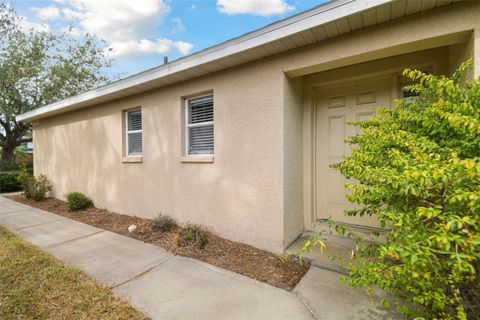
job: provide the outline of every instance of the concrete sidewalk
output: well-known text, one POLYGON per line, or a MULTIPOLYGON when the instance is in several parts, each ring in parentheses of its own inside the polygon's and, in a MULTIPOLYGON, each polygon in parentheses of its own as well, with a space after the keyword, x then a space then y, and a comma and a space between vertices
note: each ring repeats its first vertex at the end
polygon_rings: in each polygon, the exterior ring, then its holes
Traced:
POLYGON ((355 290, 340 282, 338 273, 312 267, 292 293, 226 270, 189 258, 175 256, 159 247, 94 227, 0 197, 0 224, 63 261, 86 272, 93 278, 110 287, 117 294, 125 298, 136 308, 154 319, 207 319, 211 320, 246 319, 298 320, 307 319, 394 319, 396 315, 387 313, 377 304, 373 304, 363 291, 355 290))
POLYGON ((127 299, 134 307, 155 319, 312 319, 311 313, 295 294, 277 288, 196 260, 173 255, 159 247, 94 227, 0 197, 0 224, 63 261, 84 271, 92 277, 113 289, 115 293, 127 299))

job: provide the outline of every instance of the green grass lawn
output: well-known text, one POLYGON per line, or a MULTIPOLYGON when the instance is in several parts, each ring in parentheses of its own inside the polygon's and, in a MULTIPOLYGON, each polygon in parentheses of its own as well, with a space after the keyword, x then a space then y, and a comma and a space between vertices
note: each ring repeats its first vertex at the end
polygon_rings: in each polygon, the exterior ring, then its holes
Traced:
POLYGON ((120 299, 114 296, 109 289, 99 285, 82 272, 66 265, 34 246, 24 241, 0 226, 0 319, 146 319, 146 317, 120 299))

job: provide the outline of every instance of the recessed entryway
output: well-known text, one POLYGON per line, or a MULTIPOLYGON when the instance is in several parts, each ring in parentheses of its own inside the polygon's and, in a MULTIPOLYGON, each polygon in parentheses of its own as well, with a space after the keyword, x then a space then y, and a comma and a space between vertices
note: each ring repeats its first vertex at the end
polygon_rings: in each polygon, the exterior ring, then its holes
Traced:
POLYGON ((303 208, 304 230, 316 231, 329 229, 323 221, 328 219, 349 224, 353 228, 367 232, 373 228, 382 231, 376 217, 351 217, 344 215, 345 211, 355 207, 344 197, 348 194, 344 186, 346 181, 338 171, 329 167, 351 153, 351 147, 345 143, 345 139, 360 132, 358 127, 350 126, 348 122, 366 120, 374 115, 376 109, 381 106, 393 107, 395 100, 404 96, 406 92, 403 88, 411 83, 401 75, 406 68, 425 70, 434 74, 448 74, 463 60, 457 53, 457 45, 420 51, 333 69, 304 76, 302 80, 303 92, 302 100, 303 120, 302 124, 303 134, 303 208))

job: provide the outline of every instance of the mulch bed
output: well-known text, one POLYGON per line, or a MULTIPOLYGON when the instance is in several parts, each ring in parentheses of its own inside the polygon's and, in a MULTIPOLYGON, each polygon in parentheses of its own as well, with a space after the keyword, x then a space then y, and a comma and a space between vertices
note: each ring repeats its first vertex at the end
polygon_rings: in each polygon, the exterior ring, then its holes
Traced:
POLYGON ((64 201, 54 198, 48 198, 40 202, 36 202, 21 195, 15 195, 8 198, 31 206, 94 226, 159 246, 175 254, 195 258, 216 266, 238 273, 286 290, 292 290, 308 270, 309 266, 306 262, 301 264, 297 260, 283 261, 275 254, 247 245, 227 240, 207 231, 208 243, 202 250, 194 246, 181 247, 177 246, 177 240, 178 226, 164 232, 152 229, 152 220, 114 213, 103 209, 92 207, 76 212, 70 212, 64 201), (137 226, 137 230, 133 233, 128 233, 127 227, 133 224, 137 226))

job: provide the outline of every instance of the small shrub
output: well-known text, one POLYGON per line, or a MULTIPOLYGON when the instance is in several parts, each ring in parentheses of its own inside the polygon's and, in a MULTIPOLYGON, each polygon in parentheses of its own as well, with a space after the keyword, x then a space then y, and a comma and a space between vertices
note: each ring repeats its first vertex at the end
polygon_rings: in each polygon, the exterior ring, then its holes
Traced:
POLYGON ((21 171, 17 177, 17 181, 21 184, 24 191, 29 183, 31 183, 31 179, 33 179, 33 174, 31 174, 26 170, 21 170, 21 171))
POLYGON ((20 173, 19 171, 7 171, 3 172, 0 172, 0 192, 11 192, 18 191, 22 189, 22 185, 17 179, 20 173))
POLYGON ((15 164, 20 171, 26 171, 31 175, 33 175, 33 161, 32 154, 25 154, 21 155, 17 155, 15 158, 15 164))
POLYGON ((168 231, 172 229, 175 224, 174 220, 170 217, 165 215, 160 214, 153 220, 152 229, 161 231, 162 232, 168 231))
POLYGON ((25 198, 32 199, 36 201, 40 201, 44 199, 46 195, 46 193, 52 190, 52 186, 45 175, 42 174, 37 177, 31 175, 26 171, 22 171, 17 179, 22 185, 24 192, 25 198))
POLYGON ((67 205, 70 211, 78 211, 89 207, 93 205, 93 203, 91 199, 86 196, 82 193, 77 191, 66 193, 67 205))
MULTIPOLYGON (((0 159, 0 170, 1 172, 8 171, 13 171, 17 169, 15 165, 16 164, 11 161, 5 160, 0 159)), ((1 155, 1 151, 0 153, 1 155)))
POLYGON ((181 247, 192 246, 202 249, 208 244, 208 237, 205 231, 198 226, 189 222, 185 223, 181 227, 178 232, 177 245, 181 247))

